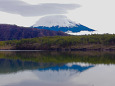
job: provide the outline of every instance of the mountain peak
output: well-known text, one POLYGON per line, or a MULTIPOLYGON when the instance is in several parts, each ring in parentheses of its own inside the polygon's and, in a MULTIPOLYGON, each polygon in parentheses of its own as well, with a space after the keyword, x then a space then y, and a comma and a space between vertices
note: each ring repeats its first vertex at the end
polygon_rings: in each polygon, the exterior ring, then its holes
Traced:
POLYGON ((35 22, 37 23, 32 26, 35 27, 42 26, 47 27, 51 27, 55 26, 64 27, 72 27, 76 26, 76 23, 68 19, 66 16, 62 15, 54 15, 52 16, 48 16, 42 17, 39 21, 35 22))
POLYGON ((33 25, 34 28, 43 29, 45 29, 55 31, 60 31, 68 33, 68 31, 74 33, 76 33, 82 31, 87 31, 91 32, 92 31, 96 31, 94 30, 89 28, 83 25, 82 25, 79 23, 74 22, 67 18, 66 16, 62 15, 55 15, 51 16, 48 16, 42 17, 39 21, 35 22, 37 23, 33 25))

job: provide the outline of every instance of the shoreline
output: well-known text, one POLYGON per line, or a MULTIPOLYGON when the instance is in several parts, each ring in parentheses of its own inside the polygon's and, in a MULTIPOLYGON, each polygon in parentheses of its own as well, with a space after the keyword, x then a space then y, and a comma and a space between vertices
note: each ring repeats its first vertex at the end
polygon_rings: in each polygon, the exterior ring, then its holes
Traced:
POLYGON ((39 50, 41 49, 36 50, 38 49, 34 50, 36 49, 0 49, 0 51, 115 51, 115 49, 109 48, 111 49, 107 49, 101 48, 95 49, 81 48, 70 49, 66 48, 59 48, 55 49, 45 49, 47 50, 43 49, 39 50))
POLYGON ((2 51, 26 51, 24 52, 29 51, 45 51, 43 50, 6 50, 0 49, 0 53, 2 51))

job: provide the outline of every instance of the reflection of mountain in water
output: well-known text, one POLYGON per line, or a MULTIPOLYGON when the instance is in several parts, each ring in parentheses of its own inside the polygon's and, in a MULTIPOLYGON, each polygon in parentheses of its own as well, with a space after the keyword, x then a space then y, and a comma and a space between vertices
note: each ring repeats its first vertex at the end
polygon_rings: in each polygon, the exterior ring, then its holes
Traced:
POLYGON ((68 65, 67 63, 74 63, 72 62, 79 63, 77 62, 92 64, 115 64, 115 53, 113 52, 48 52, 44 51, 46 52, 0 52, 0 73, 9 73, 21 71, 26 70, 36 70, 36 69, 42 72, 45 71, 50 71, 48 70, 54 71, 58 71, 56 72, 63 71, 68 71, 72 70, 73 71, 82 72, 94 66, 90 65, 86 66, 83 66, 79 64, 74 64, 70 65, 70 64, 68 65))
MULTIPOLYGON (((103 75, 108 75, 108 73, 103 74, 104 72, 105 71, 109 70, 104 67, 104 71, 101 70, 101 66, 98 71, 96 67, 96 66, 90 64, 115 64, 115 53, 113 52, 90 52, 48 52, 44 51, 46 52, 0 52, 0 86, 41 86, 91 86, 95 83, 89 85, 89 82, 93 81, 91 80, 97 78, 97 74, 98 76, 98 78, 100 77, 99 72, 102 72, 102 77, 103 75), (92 74, 96 75, 92 79, 92 74), (90 80, 88 82, 87 77, 89 78, 90 76, 90 80), (94 69, 97 72, 94 73, 94 69), (93 73, 91 72, 93 69, 93 73), (88 84, 86 84, 87 81, 88 84), (84 75, 85 73, 85 77, 84 75), (85 81, 85 84, 84 82, 85 81)), ((99 79, 98 80, 100 84, 100 80, 104 80, 103 84, 105 82, 104 77, 103 79, 99 79)), ((111 79, 112 82, 115 79, 111 79)), ((112 76, 115 74, 111 73, 112 76)), ((107 76, 106 76, 107 80, 108 80, 107 76)), ((114 66, 111 68, 113 68, 114 66)), ((97 84, 96 86, 98 86, 97 84)), ((113 71, 114 73, 114 70, 113 71)), ((96 81, 97 83, 97 80, 96 81)))
POLYGON ((66 80, 73 78, 71 77, 75 77, 75 76, 80 74, 80 73, 89 69, 95 66, 91 65, 87 66, 76 65, 78 64, 69 66, 66 64, 65 64, 61 66, 56 65, 58 66, 44 68, 40 68, 37 70, 36 70, 35 74, 42 80, 50 82, 52 81, 55 82, 59 82, 68 81, 66 80))
MULTIPOLYGON (((71 65, 71 66, 66 63, 45 63, 44 61, 44 63, 28 61, 15 60, 11 59, 13 60, 5 59, 0 59, 0 75, 6 73, 9 75, 8 73, 11 73, 11 75, 14 74, 14 72, 16 72, 18 73, 15 73, 18 77, 20 76, 18 72, 19 72, 19 71, 23 71, 22 72, 19 73, 23 74, 24 72, 24 71, 29 70, 30 74, 34 76, 32 77, 36 77, 35 81, 38 85, 40 82, 45 83, 59 83, 68 82, 66 81, 71 80, 71 78, 78 76, 81 72, 86 71, 86 70, 91 68, 95 66, 90 65, 88 66, 83 66, 75 64, 71 65), (36 79, 39 79, 37 82, 36 79)), ((27 74, 25 73, 26 75, 24 76, 29 76, 28 72, 27 74)), ((28 81, 30 82, 34 84, 32 81, 28 81)), ((19 85, 17 86, 21 86, 23 85, 19 85)), ((24 81, 23 79, 22 83, 24 81)), ((7 75, 6 77, 8 77, 7 75)), ((44 86, 43 84, 42 86, 44 86)))
POLYGON ((66 81, 71 78, 75 76, 75 75, 79 75, 82 72, 90 68, 95 67, 91 65, 87 66, 83 66, 75 64, 70 66, 70 65, 65 64, 67 63, 47 63, 43 62, 45 63, 41 62, 40 64, 40 62, 24 61, 19 60, 7 59, 0 59, 0 74, 11 73, 22 71, 29 70, 33 70, 33 72, 32 73, 41 80, 48 82, 61 82, 66 81))
POLYGON ((74 65, 70 66, 72 67, 65 65, 61 66, 58 66, 46 68, 41 68, 37 70, 42 71, 50 70, 54 71, 67 70, 75 70, 81 72, 82 72, 92 67, 95 67, 92 65, 87 66, 85 67, 86 66, 74 65))
POLYGON ((4 59, 0 59, 0 69, 1 67, 0 73, 9 73, 25 70, 34 70, 38 69, 40 71, 45 71, 49 70, 53 71, 68 70, 73 70, 81 72, 90 68, 94 66, 83 67, 79 65, 74 65, 70 67, 66 65, 63 63, 46 63, 34 62, 28 61, 14 60, 4 59))

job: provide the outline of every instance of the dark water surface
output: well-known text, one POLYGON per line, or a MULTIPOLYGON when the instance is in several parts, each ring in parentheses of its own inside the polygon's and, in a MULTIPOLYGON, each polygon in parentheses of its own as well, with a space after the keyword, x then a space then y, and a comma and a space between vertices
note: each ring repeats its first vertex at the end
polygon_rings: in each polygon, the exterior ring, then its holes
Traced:
POLYGON ((115 52, 98 52, 94 51, 82 52, 58 52, 38 51, 0 51, 0 86, 115 86, 115 52))

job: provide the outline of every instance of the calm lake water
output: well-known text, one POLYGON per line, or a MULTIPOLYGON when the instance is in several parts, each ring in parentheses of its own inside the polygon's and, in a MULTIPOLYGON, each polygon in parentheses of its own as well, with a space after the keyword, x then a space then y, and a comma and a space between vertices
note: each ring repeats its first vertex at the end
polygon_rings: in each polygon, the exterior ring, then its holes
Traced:
POLYGON ((39 51, 0 51, 0 86, 115 86, 115 52, 71 52, 57 52, 39 51))

